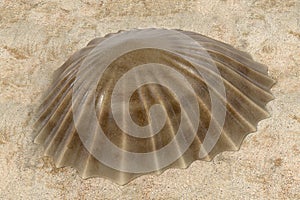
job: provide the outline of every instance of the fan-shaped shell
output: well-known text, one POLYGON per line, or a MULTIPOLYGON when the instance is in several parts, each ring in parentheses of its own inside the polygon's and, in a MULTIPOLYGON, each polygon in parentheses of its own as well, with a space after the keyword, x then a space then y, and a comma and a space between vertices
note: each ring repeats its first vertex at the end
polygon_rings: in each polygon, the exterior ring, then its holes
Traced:
POLYGON ((68 166, 75 167, 83 178, 98 176, 109 178, 120 184, 125 184, 134 178, 143 174, 153 172, 160 173, 170 167, 186 168, 196 159, 210 160, 218 153, 228 150, 238 150, 244 137, 249 133, 255 131, 258 122, 269 116, 265 106, 273 97, 269 91, 274 82, 267 74, 267 67, 254 61, 249 55, 236 49, 231 46, 196 33, 178 30, 152 29, 123 31, 92 40, 87 46, 74 54, 55 72, 53 83, 38 111, 37 132, 35 142, 45 145, 45 154, 53 157, 57 167, 68 166))

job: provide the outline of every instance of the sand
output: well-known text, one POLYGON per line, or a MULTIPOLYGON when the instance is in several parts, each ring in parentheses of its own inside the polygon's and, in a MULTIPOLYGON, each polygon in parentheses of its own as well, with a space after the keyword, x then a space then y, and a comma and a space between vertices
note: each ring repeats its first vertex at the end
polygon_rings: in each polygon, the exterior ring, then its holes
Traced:
POLYGON ((220 0, 212 1, 200 0, 196 1, 148 0, 141 1, 133 0, 108 1, 84 0, 78 1, 66 0, 62 1, 22 0, 18 1, 0 0, 0 177, 0 199, 208 199, 300 199, 300 44, 300 2, 296 0, 220 0), (258 124, 258 131, 247 136, 240 150, 236 152, 225 152, 217 156, 212 162, 196 161, 187 169, 170 169, 159 176, 147 175, 136 179, 123 187, 103 178, 81 179, 71 167, 56 169, 51 159, 43 156, 43 148, 33 143, 33 129, 34 109, 39 105, 41 96, 45 92, 51 81, 53 72, 74 52, 83 47, 92 39, 121 29, 142 28, 148 27, 177 28, 197 32, 230 44, 241 50, 249 52, 254 59, 269 66, 269 75, 278 81, 271 91, 276 99, 266 105, 272 116, 258 124))

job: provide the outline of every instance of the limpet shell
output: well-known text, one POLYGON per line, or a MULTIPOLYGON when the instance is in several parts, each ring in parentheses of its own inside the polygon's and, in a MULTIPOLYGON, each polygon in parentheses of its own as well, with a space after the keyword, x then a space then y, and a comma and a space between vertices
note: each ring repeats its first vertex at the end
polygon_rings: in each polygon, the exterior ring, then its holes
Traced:
POLYGON ((149 173, 161 173, 170 167, 186 168, 195 160, 210 160, 218 153, 230 150, 238 150, 245 136, 249 133, 255 131, 259 121, 270 116, 264 105, 274 98, 269 91, 275 81, 268 76, 266 66, 256 62, 246 53, 238 50, 229 45, 196 33, 179 30, 153 29, 138 29, 129 31, 122 31, 92 40, 88 45, 71 56, 54 74, 54 80, 38 111, 35 142, 45 146, 45 155, 52 156, 57 167, 70 166, 75 167, 83 178, 99 176, 108 178, 122 185, 141 175, 149 173))

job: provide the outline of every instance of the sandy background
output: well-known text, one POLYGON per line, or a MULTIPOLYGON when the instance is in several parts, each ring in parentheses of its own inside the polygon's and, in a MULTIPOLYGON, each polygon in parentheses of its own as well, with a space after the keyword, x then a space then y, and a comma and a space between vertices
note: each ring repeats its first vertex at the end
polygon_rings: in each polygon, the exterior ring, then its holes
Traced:
POLYGON ((79 1, 67 0, 53 0, 49 1, 33 0, 0 0, 0 199, 93 199, 97 198, 110 199, 116 198, 125 199, 187 199, 300 199, 300 49, 300 0, 218 0, 214 1, 200 0, 196 1, 150 0, 137 1, 133 0, 109 1, 83 0, 79 1), (50 159, 42 156, 42 148, 32 143, 33 110, 38 106, 40 97, 50 84, 52 74, 72 53, 86 45, 89 40, 121 29, 153 27, 176 28, 198 32, 225 42, 250 53, 255 59, 269 66, 269 74, 279 82, 271 89, 276 99, 266 106, 273 116, 259 123, 258 131, 248 136, 245 140, 239 152, 226 152, 219 155, 211 162, 196 161, 186 170, 175 169, 169 170, 159 176, 152 175, 142 176, 123 187, 101 178, 82 180, 73 168, 56 169, 50 159))

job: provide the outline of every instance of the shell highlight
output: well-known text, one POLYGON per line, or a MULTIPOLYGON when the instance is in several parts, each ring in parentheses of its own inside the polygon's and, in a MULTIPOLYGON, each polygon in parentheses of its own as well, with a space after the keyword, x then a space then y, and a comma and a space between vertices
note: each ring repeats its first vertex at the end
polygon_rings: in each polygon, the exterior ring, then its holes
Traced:
POLYGON ((45 146, 45 154, 53 157, 57 167, 70 166, 75 167, 83 178, 98 176, 108 178, 122 185, 139 176, 149 173, 161 173, 170 167, 186 168, 195 160, 210 160, 218 153, 230 150, 238 150, 244 138, 247 134, 255 131, 259 121, 269 116, 265 106, 273 97, 269 90, 275 82, 267 73, 267 67, 254 61, 247 53, 238 50, 229 45, 196 33, 179 30, 153 29, 143 29, 139 30, 123 31, 92 40, 88 45, 71 56, 54 74, 54 80, 38 111, 35 142, 45 146))

